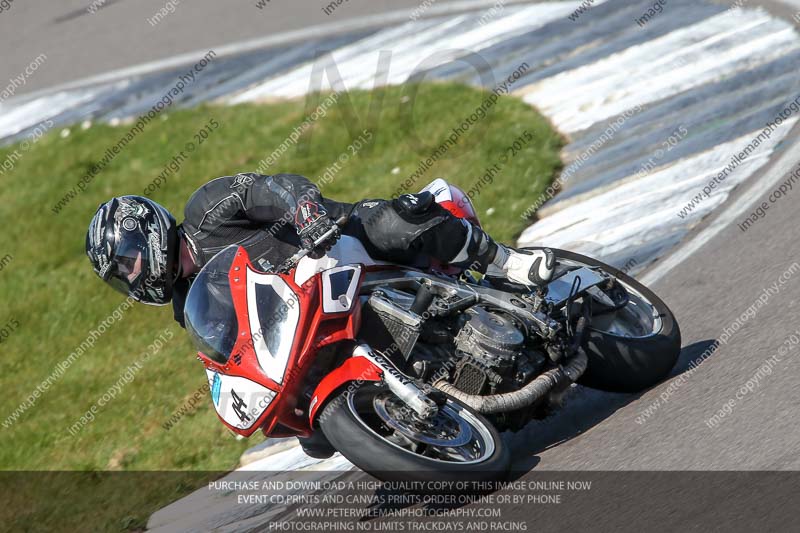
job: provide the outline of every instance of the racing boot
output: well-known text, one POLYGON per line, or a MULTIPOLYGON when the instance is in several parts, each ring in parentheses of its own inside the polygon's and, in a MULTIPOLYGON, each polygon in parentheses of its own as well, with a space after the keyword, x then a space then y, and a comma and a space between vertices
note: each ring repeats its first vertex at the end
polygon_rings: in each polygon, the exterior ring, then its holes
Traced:
MULTIPOLYGON (((526 250, 511 248, 498 243, 478 226, 463 220, 453 218, 450 222, 455 224, 450 230, 442 233, 448 235, 455 235, 458 229, 456 225, 462 223, 466 239, 457 256, 448 262, 455 265, 477 270, 485 273, 487 277, 505 279, 514 283, 521 284, 531 287, 542 287, 548 284, 552 278, 555 266, 555 256, 549 248, 541 248, 526 250)), ((458 238, 453 241, 458 246, 458 238)))
POLYGON ((495 256, 486 273, 490 277, 505 277, 510 281, 528 286, 542 287, 548 284, 553 276, 555 264, 555 256, 551 250, 547 248, 528 250, 514 249, 498 244, 495 256))

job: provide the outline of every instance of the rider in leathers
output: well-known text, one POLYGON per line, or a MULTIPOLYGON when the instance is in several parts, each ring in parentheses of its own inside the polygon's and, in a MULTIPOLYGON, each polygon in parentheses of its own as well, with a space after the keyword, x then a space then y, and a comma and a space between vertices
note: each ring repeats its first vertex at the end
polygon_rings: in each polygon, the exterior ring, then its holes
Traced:
MULTIPOLYGON (((546 284, 553 274, 554 258, 549 250, 526 251, 513 249, 497 243, 476 225, 456 217, 435 202, 432 193, 406 194, 392 200, 366 200, 353 204, 323 198, 318 188, 305 177, 291 174, 261 175, 252 172, 213 179, 196 191, 185 206, 183 223, 179 225, 166 209, 152 200, 138 196, 120 196, 100 205, 90 224, 86 240, 86 251, 97 274, 117 290, 147 304, 164 305, 172 301, 175 319, 183 326, 183 305, 193 277, 216 253, 233 244, 244 246, 254 264, 265 270, 274 268, 301 248, 309 249, 311 257, 321 257, 333 245, 342 233, 358 238, 372 258, 417 266, 431 258, 446 264, 468 268, 531 286, 546 284), (314 244, 331 229, 335 229, 332 236, 322 243, 314 244), (345 221, 340 229, 336 223, 345 221)), ((307 452, 326 454, 314 449, 313 443, 305 443, 307 452)))

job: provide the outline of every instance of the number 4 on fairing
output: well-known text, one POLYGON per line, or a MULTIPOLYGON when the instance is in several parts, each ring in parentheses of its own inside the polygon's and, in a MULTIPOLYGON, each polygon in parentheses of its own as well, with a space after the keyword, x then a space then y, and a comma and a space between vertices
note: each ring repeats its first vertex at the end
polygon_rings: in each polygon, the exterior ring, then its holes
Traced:
POLYGON ((241 397, 240 398, 232 388, 231 393, 233 400, 233 407, 236 413, 240 420, 244 423, 250 421, 251 419, 247 414, 247 406, 241 397))

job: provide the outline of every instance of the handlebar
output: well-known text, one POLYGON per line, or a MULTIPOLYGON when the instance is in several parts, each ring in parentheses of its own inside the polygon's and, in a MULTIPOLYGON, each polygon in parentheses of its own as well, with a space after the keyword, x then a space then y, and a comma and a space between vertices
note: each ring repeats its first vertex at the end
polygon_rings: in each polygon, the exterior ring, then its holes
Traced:
MULTIPOLYGON (((278 270, 280 272, 288 272, 297 265, 299 261, 309 254, 313 250, 302 248, 292 256, 285 260, 278 270)), ((314 242, 314 248, 322 244, 331 237, 344 226, 348 219, 348 216, 343 216, 335 222, 335 226, 329 230, 314 242)))

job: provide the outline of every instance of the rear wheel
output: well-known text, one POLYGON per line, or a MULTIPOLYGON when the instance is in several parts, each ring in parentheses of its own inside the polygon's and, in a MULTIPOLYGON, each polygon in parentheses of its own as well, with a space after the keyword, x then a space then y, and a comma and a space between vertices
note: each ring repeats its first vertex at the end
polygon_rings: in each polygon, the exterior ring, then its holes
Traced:
POLYGON ((356 466, 380 479, 410 481, 453 481, 460 480, 483 481, 505 479, 510 465, 510 456, 498 433, 486 419, 470 408, 449 397, 436 416, 427 420, 420 418, 385 387, 368 383, 351 392, 345 392, 327 405, 320 417, 320 427, 333 446, 356 466))
POLYGON ((681 337, 678 324, 672 312, 658 296, 645 286, 619 270, 587 256, 568 251, 551 248, 555 254, 560 265, 597 267, 614 276, 628 293, 629 301, 623 308, 594 316, 584 342, 584 348, 588 357, 588 368, 578 382, 592 388, 614 392, 638 392, 654 386, 668 376, 678 359, 681 347, 681 337))

